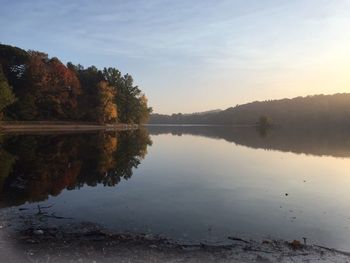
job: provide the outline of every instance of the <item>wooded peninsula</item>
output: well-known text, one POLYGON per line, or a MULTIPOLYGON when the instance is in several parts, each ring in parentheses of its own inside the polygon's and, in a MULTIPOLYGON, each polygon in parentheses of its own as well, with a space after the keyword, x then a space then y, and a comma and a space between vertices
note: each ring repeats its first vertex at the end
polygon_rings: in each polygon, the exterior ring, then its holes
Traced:
POLYGON ((149 115, 152 110, 147 104, 147 99, 144 93, 138 87, 134 85, 132 76, 128 74, 123 75, 118 69, 110 67, 101 70, 93 66, 86 68, 79 64, 75 65, 69 61, 65 66, 57 57, 50 58, 48 54, 32 50, 26 51, 17 47, 0 44, 0 120, 7 121, 56 121, 79 122, 91 122, 101 124, 115 123, 138 124, 147 122, 149 115))

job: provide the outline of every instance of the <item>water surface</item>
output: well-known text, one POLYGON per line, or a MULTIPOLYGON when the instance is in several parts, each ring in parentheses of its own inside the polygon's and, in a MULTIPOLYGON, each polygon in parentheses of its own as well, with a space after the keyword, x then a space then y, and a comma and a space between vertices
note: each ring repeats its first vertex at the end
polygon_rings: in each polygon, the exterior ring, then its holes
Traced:
POLYGON ((90 221, 121 232, 150 233, 159 234, 172 239, 189 242, 226 243, 228 236, 257 239, 280 238, 289 240, 307 238, 310 242, 350 251, 350 173, 350 141, 345 130, 329 129, 308 129, 298 130, 278 128, 271 131, 260 131, 253 128, 237 128, 217 126, 204 127, 200 126, 152 126, 147 129, 114 133, 55 134, 41 135, 2 135, 2 146, 0 150, 0 167, 1 207, 35 208, 38 204, 42 206, 54 205, 49 210, 59 216, 70 217, 78 221, 90 221))

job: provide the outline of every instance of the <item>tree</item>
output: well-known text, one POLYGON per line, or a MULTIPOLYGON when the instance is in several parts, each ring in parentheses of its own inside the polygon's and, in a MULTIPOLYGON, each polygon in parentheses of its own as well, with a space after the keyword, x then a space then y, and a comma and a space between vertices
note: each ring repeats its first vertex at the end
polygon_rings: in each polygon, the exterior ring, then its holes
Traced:
POLYGON ((52 103, 52 113, 56 115, 58 119, 69 119, 73 120, 78 118, 78 97, 81 93, 80 83, 74 71, 69 69, 56 58, 53 58, 48 61, 47 65, 49 73, 49 79, 48 84, 50 88, 51 101, 48 103, 52 103))
POLYGON ((17 107, 20 118, 27 120, 74 120, 78 119, 78 97, 81 93, 80 83, 74 71, 69 69, 56 58, 49 59, 47 54, 34 51, 29 51, 29 60, 24 75, 26 86, 19 91, 18 90, 19 99, 17 107))
POLYGON ((17 88, 21 88, 25 84, 23 80, 23 75, 25 71, 28 60, 28 54, 25 50, 7 45, 0 45, 0 63, 2 67, 3 72, 8 81, 9 85, 13 87, 15 93, 17 92, 17 88))
MULTIPOLYGON (((69 61, 65 66, 57 57, 49 58, 48 54, 31 50, 27 51, 14 47, 0 44, 0 65, 2 65, 6 87, 11 86, 17 99, 14 104, 8 89, 5 88, 1 90, 4 100, 0 101, 6 108, 7 118, 15 120, 68 120, 73 121, 78 120, 105 123, 119 121, 125 123, 139 123, 145 121, 151 109, 147 107, 147 100, 138 87, 133 84, 133 79, 130 74, 122 75, 117 68, 106 68, 102 71, 93 66, 86 68, 79 64, 75 65, 69 61)), ((0 107, 0 112, 4 109, 0 107)))
POLYGON ((75 66, 77 70, 77 75, 79 79, 81 85, 82 91, 82 95, 79 100, 79 112, 81 120, 88 121, 101 122, 101 117, 99 116, 100 110, 99 111, 100 104, 99 91, 98 86, 101 81, 105 81, 102 72, 93 66, 89 67, 85 69, 81 66, 77 65, 79 66, 75 66))
POLYGON ((150 115, 152 111, 152 108, 147 106, 148 100, 147 98, 143 93, 138 99, 138 103, 137 107, 135 123, 147 123, 149 119, 150 115))
POLYGON ((272 126, 272 122, 271 118, 268 117, 264 115, 260 117, 259 120, 258 125, 262 128, 270 128, 272 126))
POLYGON ((272 126, 272 122, 271 118, 268 117, 264 115, 260 117, 258 122, 257 129, 260 134, 262 137, 266 137, 268 134, 268 133, 272 126))
POLYGON ((49 88, 48 80, 49 82, 48 69, 46 65, 48 61, 48 55, 44 53, 35 51, 27 51, 28 57, 26 65, 21 78, 23 85, 19 85, 15 90, 18 98, 12 110, 11 111, 15 113, 11 116, 15 119, 28 120, 42 120, 46 118, 42 117, 48 115, 48 109, 45 108, 45 106, 50 104, 46 102, 50 99, 50 95, 46 92, 49 88))
POLYGON ((142 123, 147 121, 150 113, 153 110, 147 106, 147 99, 138 87, 133 84, 133 80, 132 76, 128 74, 122 75, 120 71, 114 68, 104 68, 103 73, 105 79, 116 91, 118 95, 116 97, 116 102, 118 109, 118 113, 119 121, 125 123, 142 123))
POLYGON ((12 89, 8 83, 6 78, 3 73, 1 64, 0 67, 0 119, 4 118, 3 117, 5 108, 14 103, 16 99, 14 94, 12 91, 12 89))
POLYGON ((16 115, 11 117, 15 117, 15 119, 30 120, 36 120, 39 114, 39 110, 36 105, 36 98, 35 94, 30 94, 30 93, 26 95, 24 99, 18 99, 14 105, 16 115))
POLYGON ((122 88, 123 94, 121 94, 121 95, 123 99, 122 110, 122 117, 123 117, 122 121, 128 123, 139 123, 137 118, 139 107, 139 98, 141 94, 141 90, 136 86, 133 85, 133 79, 131 75, 127 74, 123 76, 123 90, 122 88))
POLYGON ((99 104, 97 110, 98 110, 99 122, 102 123, 116 122, 118 117, 117 112, 117 106, 114 102, 116 93, 113 87, 109 86, 108 82, 104 81, 100 81, 97 86, 98 92, 98 96, 99 104))

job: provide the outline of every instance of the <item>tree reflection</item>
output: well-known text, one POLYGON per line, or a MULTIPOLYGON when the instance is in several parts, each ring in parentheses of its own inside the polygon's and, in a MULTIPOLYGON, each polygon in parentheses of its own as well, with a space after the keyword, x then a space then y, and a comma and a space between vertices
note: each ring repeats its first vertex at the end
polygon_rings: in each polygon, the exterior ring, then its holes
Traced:
POLYGON ((349 127, 340 125, 336 126, 321 125, 308 127, 301 127, 292 125, 286 126, 276 125, 271 128, 258 125, 260 126, 254 127, 216 126, 149 126, 148 129, 151 135, 166 134, 175 134, 177 135, 188 134, 213 138, 219 138, 237 144, 257 149, 276 150, 286 152, 309 154, 319 156, 327 155, 337 157, 350 157, 350 141, 349 137, 350 131, 349 127))
POLYGON ((23 135, 4 138, 0 150, 0 182, 1 192, 0 196, 2 205, 18 205, 27 201, 31 202, 45 200, 50 195, 56 196, 64 189, 75 189, 84 185, 95 186, 99 184, 106 186, 116 186, 122 178, 127 179, 131 177, 134 169, 139 165, 147 153, 147 146, 152 143, 146 130, 136 130, 114 133, 106 133, 106 132, 87 134, 53 135, 23 135))

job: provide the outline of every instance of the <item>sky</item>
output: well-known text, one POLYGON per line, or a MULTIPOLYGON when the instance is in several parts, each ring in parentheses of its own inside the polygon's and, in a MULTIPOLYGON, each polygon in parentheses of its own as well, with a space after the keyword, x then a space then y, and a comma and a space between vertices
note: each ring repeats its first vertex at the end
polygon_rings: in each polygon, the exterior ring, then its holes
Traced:
POLYGON ((0 0, 0 42, 22 48, 42 51, 59 58, 64 63, 69 61, 86 66, 94 65, 100 68, 112 66, 132 75, 137 85, 144 91, 156 113, 198 112, 215 109, 222 109, 252 101, 320 94, 328 94, 350 92, 350 0, 210 0, 109 0, 94 1, 52 0, 0 0))

